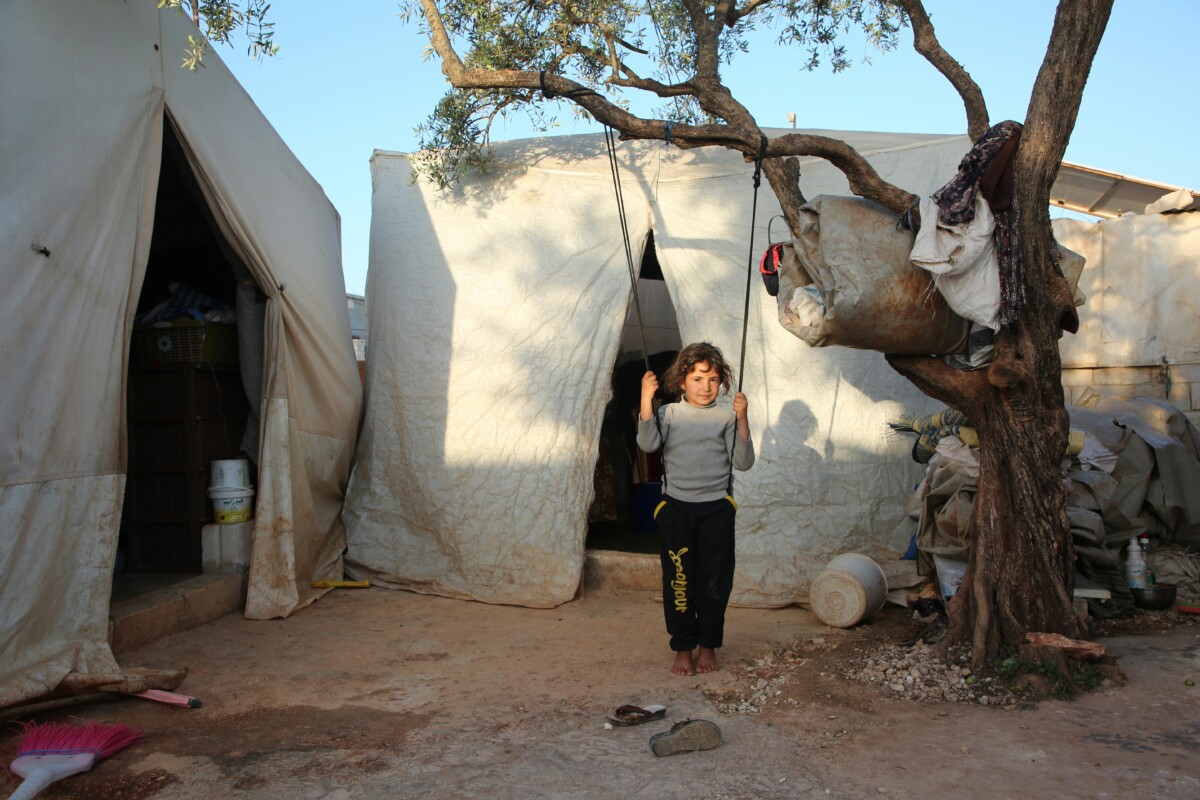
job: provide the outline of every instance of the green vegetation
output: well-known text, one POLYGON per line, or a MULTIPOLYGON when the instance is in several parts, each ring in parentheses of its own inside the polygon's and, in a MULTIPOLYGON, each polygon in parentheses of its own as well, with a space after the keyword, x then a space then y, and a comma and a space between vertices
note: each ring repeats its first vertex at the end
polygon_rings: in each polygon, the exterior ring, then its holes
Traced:
POLYGON ((188 14, 203 33, 201 37, 189 36, 185 45, 182 63, 182 67, 193 70, 203 66, 203 56, 210 42, 231 45, 233 36, 240 28, 248 38, 247 54, 256 59, 277 55, 281 48, 273 42, 274 24, 265 20, 271 4, 265 0, 245 0, 245 9, 240 7, 240 0, 157 0, 158 9, 180 10, 188 14))
POLYGON ((1048 696, 1060 699, 1070 699, 1095 690, 1101 684, 1103 677, 1091 663, 1068 661, 1072 668, 1069 673, 1064 673, 1055 659, 1049 658, 1030 660, 1020 658, 1014 648, 1003 648, 1003 657, 991 665, 995 674, 1017 696, 1033 696, 1037 692, 1029 685, 1019 685, 1019 679, 1028 675, 1039 675, 1048 683, 1048 696))

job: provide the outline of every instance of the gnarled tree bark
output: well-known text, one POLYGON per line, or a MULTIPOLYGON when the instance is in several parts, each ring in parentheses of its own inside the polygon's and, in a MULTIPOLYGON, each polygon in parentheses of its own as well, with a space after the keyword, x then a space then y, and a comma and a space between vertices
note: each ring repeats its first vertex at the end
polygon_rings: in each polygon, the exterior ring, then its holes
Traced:
POLYGON ((1064 406, 1058 338, 1074 316, 1070 290, 1057 267, 1057 252, 1047 213, 1050 189, 1074 124, 1089 69, 1111 10, 1112 0, 1078 0, 1060 3, 1046 59, 1039 74, 1015 159, 1015 197, 1025 278, 1025 302, 1015 323, 1002 328, 995 339, 995 363, 977 373, 954 373, 934 359, 890 356, 887 361, 925 392, 966 413, 980 434, 980 476, 974 511, 974 539, 962 587, 950 605, 950 627, 941 647, 969 641, 974 668, 981 668, 998 655, 1002 646, 1022 643, 1027 632, 1057 633, 1080 639, 1087 633, 1072 608, 1074 556, 1059 469, 1069 434, 1069 420, 1064 406))

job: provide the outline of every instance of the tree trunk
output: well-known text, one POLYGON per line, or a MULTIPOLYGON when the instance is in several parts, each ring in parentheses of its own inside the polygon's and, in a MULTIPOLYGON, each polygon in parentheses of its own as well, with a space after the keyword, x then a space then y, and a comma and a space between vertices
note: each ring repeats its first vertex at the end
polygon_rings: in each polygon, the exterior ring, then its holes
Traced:
MULTIPOLYGON (((973 514, 973 538, 966 575, 949 608, 950 627, 941 647, 968 642, 972 647, 972 667, 980 670, 999 655, 1003 647, 1023 644, 1027 631, 1055 633, 1081 639, 1087 632, 1071 606, 1074 572, 1074 555, 1065 508, 1066 495, 1059 470, 1068 439, 1069 421, 1064 405, 1058 344, 1067 282, 1055 271, 1054 244, 1047 218, 1037 205, 1028 201, 1018 212, 1026 274, 1045 281, 1040 291, 1029 291, 1019 319, 997 333, 994 364, 978 373, 944 374, 945 365, 935 359, 889 356, 889 362, 927 393, 966 413, 980 437, 980 472, 973 514)), ((1021 189, 1018 204, 1032 191, 1021 189)))
MULTIPOLYGON (((980 472, 973 514, 974 538, 964 579, 949 608, 950 628, 941 646, 970 643, 973 669, 982 669, 999 655, 1003 647, 1021 645, 1028 631, 1059 633, 1074 639, 1087 634, 1071 603, 1074 572, 1074 555, 1065 508, 1065 495, 1059 468, 1066 446, 1069 424, 1064 405, 1057 341, 1060 309, 1045 308, 1051 292, 1033 294, 1018 322, 1001 330, 996 339, 997 360, 984 372, 966 375, 953 393, 945 393, 944 378, 931 380, 928 373, 941 371, 929 358, 889 357, 889 362, 926 392, 967 414, 980 437, 980 472)), ((1039 252, 1046 265, 1051 264, 1049 228, 1045 222, 1030 227, 1041 235, 1027 236, 1023 250, 1039 252)))
POLYGON ((1111 10, 1112 0, 1062 0, 1046 57, 1033 93, 1014 164, 1017 223, 1021 241, 1025 299, 1017 320, 998 331, 993 365, 976 373, 955 372, 934 358, 888 356, 889 363, 928 394, 967 414, 980 436, 980 475, 974 510, 974 535, 965 578, 950 605, 950 628, 942 643, 943 652, 957 643, 971 644, 973 669, 985 668, 1006 647, 1023 645, 1026 632, 1057 633, 1081 639, 1087 631, 1073 610, 1074 559, 1060 471, 1068 437, 1069 419, 1064 407, 1058 342, 1062 329, 1075 321, 1069 288, 1057 268, 1057 252, 1047 214, 1050 190, 1075 121, 1086 78, 1111 10))
MULTIPOLYGON (((964 398, 961 406, 978 430, 981 442, 979 488, 974 505, 974 538, 963 588, 950 604, 951 626, 944 645, 970 641, 973 665, 978 670, 997 657, 1003 647, 1021 645, 1028 631, 1059 633, 1077 639, 1087 634, 1073 610, 1074 555, 1065 508, 1066 497, 1060 474, 1069 432, 1069 419, 1064 407, 1058 340, 1063 309, 1053 301, 1060 291, 1031 292, 1019 322, 1002 330, 996 342, 996 361, 988 371, 986 383, 964 398)), ((1050 282, 1066 283, 1054 270, 1053 241, 1044 212, 1021 210, 1019 226, 1025 235, 1022 248, 1026 266, 1050 282)))

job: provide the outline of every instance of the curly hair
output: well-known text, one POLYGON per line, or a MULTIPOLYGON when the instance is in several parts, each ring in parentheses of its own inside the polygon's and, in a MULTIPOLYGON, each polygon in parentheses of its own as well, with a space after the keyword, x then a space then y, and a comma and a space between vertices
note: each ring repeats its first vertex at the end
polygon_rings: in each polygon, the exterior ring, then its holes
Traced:
POLYGON ((718 375, 724 392, 728 392, 732 387, 734 371, 726 361, 720 350, 715 346, 707 342, 687 344, 677 355, 673 363, 663 374, 662 383, 663 389, 668 393, 675 395, 680 393, 685 379, 697 363, 706 362, 718 375))

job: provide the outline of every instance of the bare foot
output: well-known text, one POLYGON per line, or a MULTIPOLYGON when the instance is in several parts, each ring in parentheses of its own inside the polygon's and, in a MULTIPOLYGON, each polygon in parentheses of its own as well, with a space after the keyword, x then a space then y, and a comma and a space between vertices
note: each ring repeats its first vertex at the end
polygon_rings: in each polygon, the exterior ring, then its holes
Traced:
POLYGON ((695 669, 697 673, 709 673, 719 671, 720 668, 715 655, 715 649, 702 646, 699 647, 698 656, 695 669))
POLYGON ((693 668, 691 651, 676 651, 675 658, 670 669, 672 673, 684 676, 690 676, 695 674, 695 669, 693 668))

